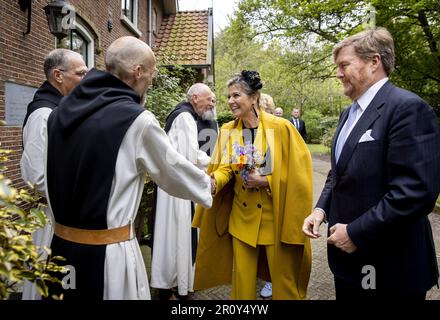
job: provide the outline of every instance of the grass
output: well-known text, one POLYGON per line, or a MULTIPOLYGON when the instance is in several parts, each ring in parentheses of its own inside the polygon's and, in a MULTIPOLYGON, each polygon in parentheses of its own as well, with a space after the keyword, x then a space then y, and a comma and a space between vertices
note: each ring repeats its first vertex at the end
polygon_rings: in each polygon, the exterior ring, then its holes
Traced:
POLYGON ((321 144, 307 144, 308 147, 310 152, 312 155, 316 155, 329 154, 330 152, 329 148, 321 144))

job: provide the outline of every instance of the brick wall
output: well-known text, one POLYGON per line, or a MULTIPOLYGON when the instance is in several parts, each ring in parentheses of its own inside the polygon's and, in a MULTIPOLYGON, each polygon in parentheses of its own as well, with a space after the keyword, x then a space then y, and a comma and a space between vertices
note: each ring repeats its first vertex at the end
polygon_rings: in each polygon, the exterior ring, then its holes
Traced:
MULTIPOLYGON (((5 119, 5 82, 8 81, 27 86, 39 87, 44 80, 43 65, 44 56, 56 46, 55 37, 49 32, 46 18, 43 8, 48 4, 49 0, 33 0, 32 5, 32 24, 30 34, 22 36, 27 27, 27 12, 21 11, 17 0, 0 0, 0 121, 5 119)), ((88 28, 95 34, 95 68, 104 69, 104 54, 109 45, 116 39, 125 35, 134 35, 132 31, 121 22, 121 0, 70 0, 70 4, 75 7, 77 15, 86 23, 88 28), (113 29, 109 31, 106 24, 111 17, 113 24, 113 29)), ((21 126, 0 126, 0 148, 12 150, 7 165, 6 176, 13 181, 15 187, 21 188, 25 185, 21 179, 19 164, 21 156, 21 126)), ((146 41, 148 24, 147 9, 147 0, 139 0, 138 17, 138 28, 142 34, 141 40, 146 41)))

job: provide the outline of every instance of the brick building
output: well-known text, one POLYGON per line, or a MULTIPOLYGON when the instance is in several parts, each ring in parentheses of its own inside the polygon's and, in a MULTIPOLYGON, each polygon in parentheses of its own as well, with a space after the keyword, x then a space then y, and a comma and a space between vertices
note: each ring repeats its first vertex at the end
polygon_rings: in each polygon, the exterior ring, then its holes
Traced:
MULTIPOLYGON (((27 105, 32 99, 34 93, 44 80, 43 65, 44 56, 50 51, 58 47, 69 48, 82 54, 89 68, 94 67, 104 70, 104 54, 111 42, 122 36, 128 35, 135 36, 149 44, 158 53, 170 27, 170 19, 174 21, 176 16, 180 16, 177 0, 75 0, 65 1, 71 5, 70 10, 74 12, 75 19, 71 21, 74 27, 68 36, 60 40, 50 33, 44 7, 54 0, 1 0, 0 5, 0 121, 5 122, 0 127, 0 148, 12 150, 7 163, 6 176, 13 181, 14 186, 20 188, 24 186, 21 176, 19 164, 21 156, 21 143, 22 125, 27 105), (30 16, 27 4, 31 7, 30 16)), ((185 13, 184 16, 196 16, 196 26, 185 33, 185 37, 193 40, 185 44, 180 44, 182 50, 188 53, 186 61, 179 61, 181 65, 197 68, 205 81, 212 81, 213 66, 212 59, 212 10, 185 13), (194 60, 189 54, 194 51, 194 60)))

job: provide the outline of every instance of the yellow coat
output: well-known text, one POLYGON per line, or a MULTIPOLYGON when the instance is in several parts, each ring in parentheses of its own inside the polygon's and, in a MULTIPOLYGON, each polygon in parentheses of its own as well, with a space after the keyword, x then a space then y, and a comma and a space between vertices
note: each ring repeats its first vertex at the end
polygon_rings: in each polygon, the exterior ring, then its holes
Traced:
MULTIPOLYGON (((313 187, 311 157, 306 145, 297 131, 289 121, 260 111, 260 126, 264 127, 265 141, 270 150, 272 161, 272 173, 268 178, 273 201, 275 252, 276 256, 284 250, 293 250, 297 253, 295 261, 296 270, 291 274, 298 279, 297 296, 302 299, 306 298, 306 293, 311 267, 311 253, 310 240, 302 233, 302 226, 305 218, 312 210, 313 187)), ((200 237, 197 252, 194 289, 199 290, 219 285, 231 283, 232 271, 232 245, 231 236, 228 231, 228 226, 234 194, 235 181, 232 177, 226 185, 218 185, 219 191, 214 198, 213 205, 209 210, 197 205, 192 227, 200 227, 200 237)), ((208 172, 210 173, 218 169, 221 161, 225 159, 224 152, 231 152, 231 146, 241 132, 241 121, 232 121, 222 126, 208 172)), ((266 280, 270 279, 266 263, 262 260, 259 266, 259 276, 266 280)), ((274 270, 273 277, 284 276, 274 270)))

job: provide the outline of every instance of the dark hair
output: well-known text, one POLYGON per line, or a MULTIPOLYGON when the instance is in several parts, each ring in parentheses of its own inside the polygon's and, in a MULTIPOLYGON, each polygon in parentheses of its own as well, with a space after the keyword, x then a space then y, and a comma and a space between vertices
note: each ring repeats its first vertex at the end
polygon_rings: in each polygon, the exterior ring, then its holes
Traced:
POLYGON ((263 86, 259 73, 257 71, 245 70, 244 70, 239 73, 235 74, 233 78, 228 81, 227 86, 229 87, 237 84, 241 86, 245 92, 245 93, 249 95, 253 95, 260 92, 257 90, 260 90, 263 86))

